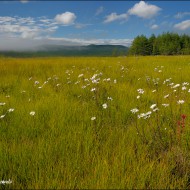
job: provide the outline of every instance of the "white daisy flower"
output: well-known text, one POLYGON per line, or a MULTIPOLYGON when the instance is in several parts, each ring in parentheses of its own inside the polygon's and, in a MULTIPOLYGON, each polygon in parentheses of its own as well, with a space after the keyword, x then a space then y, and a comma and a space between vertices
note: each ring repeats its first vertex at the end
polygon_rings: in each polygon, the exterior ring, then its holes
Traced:
POLYGON ((34 116, 35 115, 35 111, 31 111, 30 114, 32 116, 34 116))
POLYGON ((134 114, 138 112, 139 110, 136 108, 129 110, 134 114))
POLYGON ((91 117, 91 119, 92 121, 96 119, 96 117, 91 117))
POLYGON ((178 100, 177 103, 180 104, 184 104, 185 101, 183 100, 178 100))
POLYGON ((14 110, 14 108, 11 108, 7 111, 9 112, 13 112, 14 110))
POLYGON ((107 109, 108 105, 105 103, 101 106, 105 109, 107 109))

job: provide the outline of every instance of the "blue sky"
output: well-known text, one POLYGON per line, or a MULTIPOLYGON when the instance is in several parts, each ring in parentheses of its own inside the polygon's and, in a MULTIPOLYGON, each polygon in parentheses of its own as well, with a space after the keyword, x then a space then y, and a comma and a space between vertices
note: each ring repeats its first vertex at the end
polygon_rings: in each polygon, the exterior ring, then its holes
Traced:
POLYGON ((97 44, 117 44, 129 46, 134 38, 138 35, 144 34, 148 37, 153 33, 157 35, 168 31, 173 32, 190 34, 190 2, 186 1, 119 1, 31 1, 24 0, 20 1, 0 1, 0 50, 18 49, 34 49, 41 45, 46 44, 80 45, 97 44))

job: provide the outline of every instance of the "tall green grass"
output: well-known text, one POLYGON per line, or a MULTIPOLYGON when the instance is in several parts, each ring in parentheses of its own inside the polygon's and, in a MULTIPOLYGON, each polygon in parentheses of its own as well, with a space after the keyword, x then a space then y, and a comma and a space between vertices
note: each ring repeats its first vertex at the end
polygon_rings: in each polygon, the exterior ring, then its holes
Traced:
POLYGON ((26 59, 0 58, 0 102, 7 104, 0 106, 0 116, 5 115, 0 121, 0 181, 11 179, 11 184, 0 184, 0 188, 11 189, 89 189, 114 189, 175 188, 190 188, 190 131, 189 127, 190 109, 190 98, 189 87, 182 91, 182 82, 190 82, 189 70, 190 64, 190 56, 154 57, 81 58, 40 58, 26 59), (138 114, 150 111, 151 104, 157 104, 159 110, 151 114, 149 119, 138 118, 138 114), (182 114, 186 115, 185 123, 183 128, 178 126, 182 114), (137 99, 138 94, 137 89, 143 89, 144 93, 137 99), (174 89, 168 84, 172 83, 181 85, 174 89), (140 111, 134 114, 130 111, 137 107, 140 111), (94 78, 99 80, 93 84, 93 74, 98 74, 94 78), (185 100, 184 104, 177 104, 178 100, 185 100), (172 78, 170 82, 163 84, 167 78, 172 78), (9 108, 14 108, 14 112, 8 112, 9 108), (169 104, 168 108, 161 105, 165 103, 169 104), (107 104, 107 109, 103 108, 102 104, 107 104), (35 115, 29 115, 34 110, 35 115), (40 82, 35 86, 35 81, 40 82), (96 117, 95 121, 90 119, 96 117), (169 94, 168 98, 163 97, 169 94), (94 87, 96 91, 91 91, 94 87))

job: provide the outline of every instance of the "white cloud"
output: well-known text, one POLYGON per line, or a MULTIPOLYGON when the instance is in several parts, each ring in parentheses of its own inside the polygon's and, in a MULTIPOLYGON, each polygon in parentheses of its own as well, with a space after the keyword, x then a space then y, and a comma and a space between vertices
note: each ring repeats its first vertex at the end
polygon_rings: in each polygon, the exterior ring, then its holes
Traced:
POLYGON ((20 0, 21 3, 28 3, 30 1, 28 0, 20 0))
POLYGON ((16 21, 16 18, 12 17, 4 16, 5 17, 0 17, 0 23, 12 22, 16 21))
POLYGON ((128 13, 131 15, 135 15, 142 18, 148 19, 153 17, 162 9, 157 6, 146 3, 144 1, 140 1, 140 2, 135 4, 132 8, 128 10, 128 13))
POLYGON ((69 25, 74 24, 75 18, 76 20, 76 15, 74 13, 68 12, 67 12, 60 14, 56 15, 55 20, 58 24, 69 25))
POLYGON ((127 20, 128 18, 128 14, 126 13, 118 15, 117 13, 112 13, 109 15, 107 15, 105 21, 104 19, 104 23, 108 23, 118 20, 127 20))
POLYGON ((73 39, 69 38, 47 38, 50 40, 56 42, 56 41, 63 45, 63 44, 72 45, 88 45, 92 44, 99 45, 117 45, 130 46, 133 40, 134 39, 83 39, 71 38, 73 39))
POLYGON ((190 15, 190 12, 181 12, 177 13, 174 17, 178 19, 180 19, 186 16, 190 15))
POLYGON ((1 50, 5 51, 10 50, 23 51, 32 50, 36 50, 37 47, 41 45, 42 41, 38 40, 31 39, 18 37, 19 36, 12 36, 8 35, 10 36, 5 35, 3 36, 0 35, 0 42, 1 40, 0 47, 0 52, 1 50))
POLYGON ((95 16, 96 15, 97 16, 101 14, 104 10, 104 7, 102 6, 100 7, 96 10, 95 16))
POLYGON ((158 29, 159 26, 157 24, 153 24, 151 27, 151 29, 158 29))
POLYGON ((183 21, 179 23, 174 25, 174 28, 181 30, 185 30, 189 28, 190 28, 190 20, 187 20, 183 21))
POLYGON ((39 33, 38 35, 38 32, 33 32, 35 31, 31 32, 33 31, 28 32, 30 31, 24 31, 21 33, 21 37, 25 39, 33 39, 37 37, 38 37, 39 33))
POLYGON ((76 23, 75 26, 75 28, 80 29, 81 29, 87 26, 91 25, 93 24, 88 24, 76 23))
MULTIPOLYGON (((0 51, 3 50, 13 50, 20 51, 39 50, 43 50, 43 45, 56 45, 75 46, 88 45, 92 44, 101 45, 119 45, 130 46, 133 40, 134 39, 91 39, 71 38, 60 38, 52 37, 36 38, 32 38, 24 37, 24 38, 16 36, 4 35, 5 36, 0 35, 0 42, 1 40, 0 47, 0 51)), ((25 34, 28 35, 30 34, 25 34)))
POLYGON ((39 38, 43 36, 47 36, 56 31, 58 27, 58 26, 55 25, 54 20, 51 21, 51 23, 49 18, 49 23, 44 23, 44 20, 42 20, 39 18, 33 19, 35 18, 27 17, 20 17, 14 16, 16 17, 0 17, 0 34, 1 36, 8 35, 12 37, 13 36, 24 38, 31 38, 29 39, 39 38))

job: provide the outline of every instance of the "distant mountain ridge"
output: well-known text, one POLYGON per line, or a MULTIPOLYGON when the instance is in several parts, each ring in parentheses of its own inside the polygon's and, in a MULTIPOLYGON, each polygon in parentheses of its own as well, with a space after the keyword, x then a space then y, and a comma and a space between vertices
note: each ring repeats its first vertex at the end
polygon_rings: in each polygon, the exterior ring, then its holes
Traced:
POLYGON ((2 51, 1 50, 0 55, 14 57, 25 57, 52 56, 122 56, 127 55, 128 49, 129 48, 121 45, 95 45, 93 44, 85 46, 74 46, 54 45, 50 45, 46 44, 48 45, 44 45, 37 48, 37 50, 31 51, 2 51))

